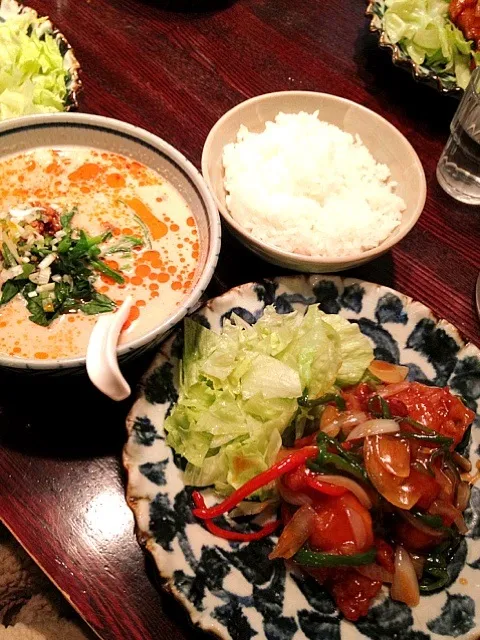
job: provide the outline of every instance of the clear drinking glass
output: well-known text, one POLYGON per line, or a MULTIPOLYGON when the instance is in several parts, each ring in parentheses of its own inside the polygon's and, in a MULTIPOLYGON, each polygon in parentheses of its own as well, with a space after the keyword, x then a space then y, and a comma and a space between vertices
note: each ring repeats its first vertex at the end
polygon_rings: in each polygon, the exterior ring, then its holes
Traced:
POLYGON ((451 134, 437 165, 437 180, 446 192, 456 199, 467 204, 480 205, 480 66, 472 74, 471 79, 453 119, 450 128, 451 134))

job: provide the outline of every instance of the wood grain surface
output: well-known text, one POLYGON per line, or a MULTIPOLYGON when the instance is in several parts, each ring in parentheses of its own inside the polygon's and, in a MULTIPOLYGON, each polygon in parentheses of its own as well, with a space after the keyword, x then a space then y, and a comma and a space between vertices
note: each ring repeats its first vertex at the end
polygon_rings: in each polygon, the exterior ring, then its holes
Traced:
MULTIPOLYGON (((480 266, 480 222, 478 209, 459 204, 444 194, 436 182, 435 170, 457 102, 413 81, 406 73, 392 66, 388 53, 379 50, 374 36, 369 34, 362 0, 240 0, 233 2, 118 0, 29 0, 34 9, 48 14, 71 42, 83 67, 84 90, 80 97, 81 110, 121 119, 149 129, 180 149, 199 167, 203 143, 211 126, 227 110, 245 98, 270 91, 292 89, 324 91, 352 99, 380 113, 404 133, 418 152, 427 175, 428 199, 418 225, 391 253, 346 274, 394 287, 431 307, 436 314, 452 322, 469 339, 480 344, 479 322, 474 311, 474 285, 480 266)), ((135 540, 133 518, 124 500, 124 476, 119 459, 125 438, 124 419, 131 403, 114 404, 102 399, 83 378, 28 382, 23 376, 0 377, 0 517, 91 626, 104 640, 182 639, 196 637, 183 610, 159 589, 153 568, 135 540)), ((209 292, 212 296, 239 283, 282 272, 252 256, 225 232, 220 262, 209 292)), ((148 357, 136 363, 128 375, 133 384, 148 364, 148 357)))

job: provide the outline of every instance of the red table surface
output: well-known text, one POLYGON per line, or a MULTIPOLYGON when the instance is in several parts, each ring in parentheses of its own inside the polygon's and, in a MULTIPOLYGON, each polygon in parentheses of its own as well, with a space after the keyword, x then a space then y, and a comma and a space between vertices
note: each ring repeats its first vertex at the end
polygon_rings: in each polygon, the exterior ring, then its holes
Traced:
MULTIPOLYGON (((47 12, 72 44, 82 65, 84 88, 80 102, 80 110, 121 119, 146 128, 167 140, 199 166, 203 143, 212 125, 224 112, 245 98, 271 91, 291 89, 326 91, 357 101, 383 115, 406 135, 423 161, 429 192, 424 212, 414 230, 386 256, 346 274, 393 287, 428 305, 437 315, 451 321, 469 339, 479 343, 479 324, 474 309, 474 285, 480 267, 479 210, 459 204, 444 194, 436 182, 435 170, 457 102, 413 81, 406 73, 393 67, 387 53, 378 49, 375 37, 369 34, 362 0, 241 0, 223 3, 220 9, 200 12, 175 12, 175 3, 133 0, 57 0, 48 4, 33 0, 29 3, 41 13, 47 12)), ((0 517, 93 629, 105 640, 191 638, 194 634, 185 611, 158 588, 154 568, 135 540, 133 518, 124 500, 125 478, 119 457, 125 440, 124 419, 132 401, 115 405, 101 398, 83 379, 27 380, 22 376, 3 375, 0 381, 0 517)), ((213 295, 242 282, 278 274, 282 271, 255 258, 225 232, 219 266, 208 292, 213 295)), ((128 374, 134 384, 149 362, 145 357, 128 374)))

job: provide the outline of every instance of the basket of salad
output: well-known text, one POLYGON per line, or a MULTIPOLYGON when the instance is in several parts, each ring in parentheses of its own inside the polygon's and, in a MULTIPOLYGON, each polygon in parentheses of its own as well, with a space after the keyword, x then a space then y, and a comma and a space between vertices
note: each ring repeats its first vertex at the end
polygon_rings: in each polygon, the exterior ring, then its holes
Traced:
POLYGON ((471 72, 480 61, 480 0, 368 0, 367 16, 371 17, 370 30, 378 34, 380 46, 391 50, 393 63, 412 72, 414 79, 424 81, 445 94, 460 95, 468 84, 471 72))
POLYGON ((67 111, 77 108, 77 94, 81 87, 79 76, 80 66, 67 40, 53 25, 47 17, 39 17, 36 11, 13 0, 0 0, 0 120, 26 115, 67 111))

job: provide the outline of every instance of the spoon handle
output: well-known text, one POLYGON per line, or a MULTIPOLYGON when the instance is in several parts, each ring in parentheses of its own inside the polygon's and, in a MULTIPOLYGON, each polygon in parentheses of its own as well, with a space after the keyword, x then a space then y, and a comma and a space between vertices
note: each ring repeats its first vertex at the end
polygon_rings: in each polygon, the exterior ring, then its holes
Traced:
POLYGON ((129 314, 132 304, 132 297, 128 296, 115 314, 104 314, 100 315, 92 331, 87 349, 86 366, 88 375, 92 383, 103 393, 112 399, 118 401, 125 399, 130 395, 131 391, 130 387, 124 378, 119 368, 117 356, 117 350, 118 340, 123 326, 129 314))

